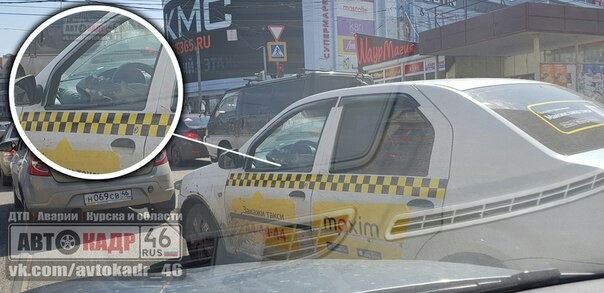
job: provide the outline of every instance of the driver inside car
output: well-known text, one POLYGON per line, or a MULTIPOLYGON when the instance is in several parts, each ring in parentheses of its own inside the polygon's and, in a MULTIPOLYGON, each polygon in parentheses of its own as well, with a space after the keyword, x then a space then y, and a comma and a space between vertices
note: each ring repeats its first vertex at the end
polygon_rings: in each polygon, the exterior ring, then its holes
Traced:
POLYGON ((75 86, 76 91, 65 87, 58 88, 58 102, 63 105, 76 105, 85 104, 94 105, 121 104, 140 103, 145 101, 149 88, 149 84, 153 71, 152 67, 143 63, 138 62, 134 63, 126 63, 115 69, 104 71, 99 74, 95 73, 88 76, 79 81, 75 86))

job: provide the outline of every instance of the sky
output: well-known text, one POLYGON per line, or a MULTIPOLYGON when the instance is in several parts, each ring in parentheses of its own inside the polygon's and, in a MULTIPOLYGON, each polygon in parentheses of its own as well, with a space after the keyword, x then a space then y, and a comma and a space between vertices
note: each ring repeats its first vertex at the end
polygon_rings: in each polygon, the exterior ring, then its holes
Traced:
MULTIPOLYGON (((86 0, 51 1, 45 0, 35 0, 31 1, 21 0, 0 0, 0 56, 8 53, 15 54, 25 39, 35 28, 39 24, 48 18, 65 9, 78 5, 86 4, 86 0)), ((161 31, 163 26, 162 0, 126 0, 120 1, 100 0, 93 3, 96 4, 109 3, 107 4, 119 3, 123 5, 122 7, 145 18, 161 31)))

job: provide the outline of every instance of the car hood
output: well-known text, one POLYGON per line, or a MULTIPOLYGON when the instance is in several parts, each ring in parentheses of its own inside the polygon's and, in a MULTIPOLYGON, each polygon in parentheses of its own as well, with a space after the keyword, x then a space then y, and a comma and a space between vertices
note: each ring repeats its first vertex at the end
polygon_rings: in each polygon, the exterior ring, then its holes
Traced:
POLYGON ((424 261, 416 261, 334 260, 298 260, 283 262, 261 262, 224 265, 186 270, 186 276, 179 280, 166 281, 149 279, 128 281, 107 278, 96 280, 73 280, 37 288, 35 291, 46 292, 60 292, 84 290, 88 292, 107 292, 112 291, 144 292, 155 291, 172 292, 189 291, 196 288, 209 292, 313 292, 321 291, 334 292, 368 291, 385 289, 414 290, 425 291, 429 289, 440 288, 444 285, 467 286, 468 291, 476 290, 479 283, 500 284, 499 280, 508 279, 520 272, 513 270, 464 264, 424 261))

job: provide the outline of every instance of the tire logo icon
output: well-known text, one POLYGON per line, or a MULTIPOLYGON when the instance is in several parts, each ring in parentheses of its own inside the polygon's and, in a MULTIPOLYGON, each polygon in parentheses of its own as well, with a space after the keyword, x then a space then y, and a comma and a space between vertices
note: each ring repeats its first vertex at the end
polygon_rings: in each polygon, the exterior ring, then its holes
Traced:
POLYGON ((80 243, 80 239, 77 233, 71 230, 67 230, 60 232, 57 236, 55 240, 55 244, 58 250, 62 253, 66 255, 70 255, 74 253, 78 250, 80 243))

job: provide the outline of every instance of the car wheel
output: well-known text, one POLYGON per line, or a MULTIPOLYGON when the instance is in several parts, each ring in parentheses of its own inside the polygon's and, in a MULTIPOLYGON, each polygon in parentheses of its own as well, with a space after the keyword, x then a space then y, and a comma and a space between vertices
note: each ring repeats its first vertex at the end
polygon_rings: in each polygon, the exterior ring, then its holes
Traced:
POLYGON ((193 259, 206 263, 211 264, 214 260, 216 249, 218 230, 217 224, 207 209, 200 203, 195 203, 186 210, 183 216, 183 235, 186 242, 189 254, 193 259))
POLYGON ((180 151, 177 146, 172 146, 170 150, 170 161, 173 166, 181 166, 182 164, 182 155, 180 151))
POLYGON ((10 186, 12 183, 12 179, 11 177, 6 175, 3 171, 0 171, 0 174, 3 187, 4 186, 10 186))

